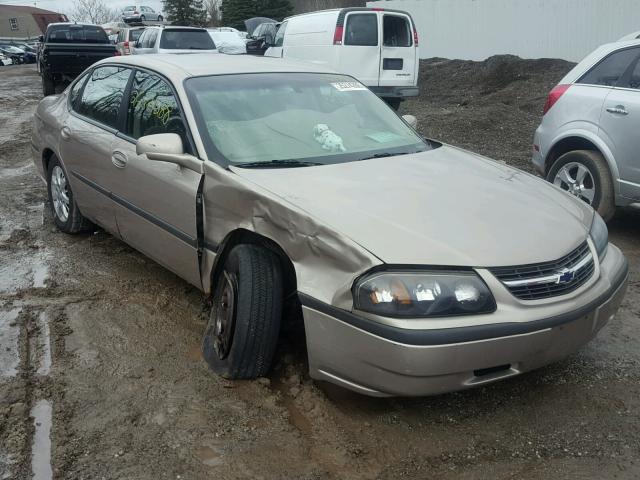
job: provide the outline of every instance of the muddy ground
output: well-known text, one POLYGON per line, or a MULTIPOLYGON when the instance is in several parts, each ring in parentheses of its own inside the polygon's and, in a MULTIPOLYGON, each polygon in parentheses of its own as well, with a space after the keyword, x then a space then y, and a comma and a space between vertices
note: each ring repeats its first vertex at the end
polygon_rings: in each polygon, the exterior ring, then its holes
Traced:
MULTIPOLYGON (((30 160, 30 116, 41 95, 39 78, 31 66, 0 68, 0 397, 0 478, 77 479, 430 479, 521 478, 542 479, 607 478, 634 479, 640 477, 640 213, 624 211, 610 224, 611 238, 628 256, 631 267, 630 289, 617 318, 584 350, 557 364, 498 384, 454 394, 418 399, 372 399, 310 381, 305 372, 303 351, 291 341, 280 347, 275 371, 269 379, 233 383, 212 375, 200 356, 199 345, 207 306, 199 291, 104 232, 74 236, 57 233, 49 213, 44 185, 36 176, 30 160)), ((500 58, 481 63, 435 60, 423 62, 421 81, 423 96, 401 107, 419 117, 423 133, 527 168, 532 133, 539 119, 546 92, 571 66, 561 61, 524 61, 500 58)))

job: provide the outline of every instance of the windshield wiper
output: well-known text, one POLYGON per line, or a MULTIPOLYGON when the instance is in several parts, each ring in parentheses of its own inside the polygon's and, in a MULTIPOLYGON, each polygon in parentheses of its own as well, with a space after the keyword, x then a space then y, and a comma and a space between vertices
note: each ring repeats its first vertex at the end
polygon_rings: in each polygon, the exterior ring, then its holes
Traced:
POLYGON ((377 153, 366 157, 360 158, 357 160, 361 161, 365 160, 381 158, 397 156, 406 155, 414 153, 419 153, 417 152, 403 152, 393 153, 385 152, 383 153, 377 153))
POLYGON ((257 161, 237 164, 233 166, 247 168, 289 168, 315 166, 326 165, 323 163, 309 161, 297 160, 272 160, 263 162, 257 161))

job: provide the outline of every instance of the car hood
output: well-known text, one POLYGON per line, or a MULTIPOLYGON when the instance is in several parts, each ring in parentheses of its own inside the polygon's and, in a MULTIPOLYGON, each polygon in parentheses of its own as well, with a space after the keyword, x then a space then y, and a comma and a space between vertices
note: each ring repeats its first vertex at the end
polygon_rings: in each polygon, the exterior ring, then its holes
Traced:
POLYGON ((465 266, 484 267, 518 265, 554 260, 561 257, 582 243, 587 236, 593 213, 589 207, 548 183, 527 173, 447 145, 433 150, 416 154, 323 166, 275 169, 252 169, 231 167, 234 172, 301 208, 332 228, 349 237, 383 261, 390 264, 465 266))

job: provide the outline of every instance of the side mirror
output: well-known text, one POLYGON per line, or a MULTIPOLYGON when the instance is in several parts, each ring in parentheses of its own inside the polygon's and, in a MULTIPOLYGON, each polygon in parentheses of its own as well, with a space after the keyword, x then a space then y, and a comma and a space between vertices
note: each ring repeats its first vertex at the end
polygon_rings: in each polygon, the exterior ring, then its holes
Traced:
POLYGON ((418 124, 417 118, 413 115, 403 115, 402 118, 406 123, 414 129, 417 130, 418 124))
POLYGON ((201 174, 203 173, 203 162, 199 159, 191 155, 184 153, 184 148, 182 140, 178 134, 172 133, 166 133, 164 134, 156 134, 144 136, 139 138, 136 145, 136 153, 139 155, 145 155, 149 160, 165 162, 174 164, 201 174))

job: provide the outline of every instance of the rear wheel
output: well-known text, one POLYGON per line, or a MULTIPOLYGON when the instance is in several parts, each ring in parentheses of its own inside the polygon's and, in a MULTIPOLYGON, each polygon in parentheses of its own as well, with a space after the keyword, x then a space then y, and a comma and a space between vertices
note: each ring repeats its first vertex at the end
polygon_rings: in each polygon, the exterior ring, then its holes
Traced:
POLYGON ((140 21, 143 22, 145 22, 146 19, 144 15, 141 15, 140 17, 140 21))
POLYGON ((547 180, 589 204, 607 221, 611 219, 615 212, 615 202, 612 178, 605 159, 599 152, 586 150, 576 150, 564 154, 555 161, 548 173, 547 180))
POLYGON ((45 97, 51 95, 55 94, 55 84, 54 80, 50 75, 45 72, 42 72, 42 78, 43 94, 45 97))
POLYGON ((160 15, 159 15, 157 20, 159 21, 157 22, 161 22, 163 21, 163 17, 160 15))
POLYGON ((83 216, 77 206, 66 172, 55 155, 49 161, 47 176, 48 195, 55 223, 58 229, 66 233, 72 234, 87 230, 92 227, 92 223, 83 216))
POLYGON ((238 245, 231 250, 220 273, 216 278, 209 321, 204 336, 202 346, 203 356, 213 370, 221 376, 231 379, 246 379, 264 376, 269 371, 275 350, 280 329, 283 301, 283 286, 281 269, 279 259, 273 252, 255 245, 238 245))

